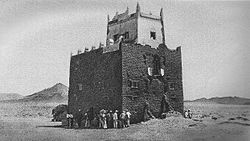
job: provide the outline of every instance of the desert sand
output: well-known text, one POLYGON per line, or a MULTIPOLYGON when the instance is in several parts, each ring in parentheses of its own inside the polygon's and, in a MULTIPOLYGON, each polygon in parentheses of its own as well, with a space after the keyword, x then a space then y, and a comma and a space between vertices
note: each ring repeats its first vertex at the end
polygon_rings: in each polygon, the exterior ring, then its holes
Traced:
POLYGON ((227 141, 225 140, 234 141, 236 140, 241 141, 250 141, 250 105, 230 105, 214 104, 194 103, 190 102, 185 104, 185 109, 190 109, 193 113, 193 119, 186 119, 182 117, 169 117, 165 119, 153 119, 149 121, 131 125, 130 127, 122 129, 67 129, 60 126, 61 122, 51 122, 52 117, 51 112, 52 108, 53 108, 60 103, 34 103, 29 102, 25 103, 0 103, 0 140, 3 141, 15 140, 22 141, 30 141, 51 140, 56 141, 81 140, 166 140, 173 141, 171 140, 182 141, 227 141))

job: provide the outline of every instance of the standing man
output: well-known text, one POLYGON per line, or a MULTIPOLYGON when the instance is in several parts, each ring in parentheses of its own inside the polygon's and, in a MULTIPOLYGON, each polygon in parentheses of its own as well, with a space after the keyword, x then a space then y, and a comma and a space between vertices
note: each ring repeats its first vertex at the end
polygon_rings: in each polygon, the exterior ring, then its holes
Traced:
POLYGON ((67 122, 67 127, 70 128, 70 114, 68 113, 66 114, 67 122))
POLYGON ((87 129, 88 127, 88 122, 89 118, 88 120, 89 116, 88 118, 88 113, 87 111, 84 115, 85 121, 85 125, 84 125, 87 129))
POLYGON ((127 121, 125 122, 128 124, 126 124, 128 128, 130 125, 130 120, 131 114, 128 110, 126 113, 127 121))
POLYGON ((110 112, 107 112, 106 116, 107 120, 107 128, 112 128, 112 111, 108 111, 110 112))
POLYGON ((188 109, 188 118, 192 119, 190 118, 192 118, 192 114, 190 109, 188 109))
POLYGON ((113 127, 116 128, 117 128, 118 122, 118 114, 117 116, 118 110, 115 110, 114 114, 113 115, 113 127))
POLYGON ((88 111, 89 127, 93 126, 92 125, 92 121, 94 120, 94 108, 92 106, 88 111))
POLYGON ((102 129, 103 127, 104 129, 105 119, 105 110, 103 109, 101 110, 100 111, 100 121, 101 125, 100 123, 102 129))
POLYGON ((125 120, 126 114, 124 110, 120 115, 121 123, 121 128, 124 128, 125 126, 125 120))
POLYGON ((78 126, 78 128, 81 128, 82 119, 83 115, 82 117, 82 113, 81 109, 79 109, 77 114, 76 117, 77 122, 78 126))
POLYGON ((73 128, 73 114, 68 113, 66 116, 67 118, 68 124, 68 128, 73 128))

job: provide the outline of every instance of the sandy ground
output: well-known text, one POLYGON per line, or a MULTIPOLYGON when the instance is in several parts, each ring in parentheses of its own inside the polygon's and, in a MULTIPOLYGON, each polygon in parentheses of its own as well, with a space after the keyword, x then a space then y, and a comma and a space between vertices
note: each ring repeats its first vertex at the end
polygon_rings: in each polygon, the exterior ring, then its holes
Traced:
POLYGON ((191 109, 194 113, 194 119, 185 119, 181 117, 170 117, 163 120, 157 119, 151 120, 147 122, 135 124, 128 128, 122 129, 67 129, 60 127, 61 123, 59 122, 51 122, 51 109, 58 104, 54 103, 46 104, 28 103, 22 104, 18 103, 14 104, 0 103, 0 140, 3 141, 8 140, 19 141, 54 140, 52 141, 87 140, 166 140, 173 141, 171 140, 183 141, 227 141, 225 140, 234 141, 236 140, 241 141, 250 141, 250 106, 228 105, 215 104, 185 103, 185 108, 191 109))

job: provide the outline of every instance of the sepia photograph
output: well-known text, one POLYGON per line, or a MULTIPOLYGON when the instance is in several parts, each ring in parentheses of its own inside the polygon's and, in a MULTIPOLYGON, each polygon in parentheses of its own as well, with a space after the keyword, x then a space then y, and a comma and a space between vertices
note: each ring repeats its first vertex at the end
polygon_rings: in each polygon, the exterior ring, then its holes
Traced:
POLYGON ((0 0, 0 141, 144 141, 250 141, 250 136, 250 38, 250 1, 195 0, 92 0, 0 0))

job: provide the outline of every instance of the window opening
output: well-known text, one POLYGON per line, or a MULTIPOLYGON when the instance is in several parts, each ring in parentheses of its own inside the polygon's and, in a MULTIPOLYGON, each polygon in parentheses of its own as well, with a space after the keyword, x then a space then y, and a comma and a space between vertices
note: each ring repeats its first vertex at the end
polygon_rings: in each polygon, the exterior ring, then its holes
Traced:
POLYGON ((150 38, 155 40, 156 38, 156 32, 152 32, 151 30, 150 34, 150 38))
POLYGON ((116 34, 112 37, 114 38, 114 42, 116 42, 118 39, 118 34, 116 34))
POLYGON ((170 90, 174 90, 175 88, 175 83, 171 82, 170 84, 169 82, 169 88, 170 90))
POLYGON ((129 32, 125 32, 124 38, 127 39, 129 39, 129 32))
POLYGON ((160 61, 160 57, 156 55, 154 56, 153 65, 154 63, 153 74, 156 75, 160 75, 161 67, 160 61))
POLYGON ((139 88, 139 81, 137 80, 129 80, 128 86, 132 88, 139 88))
POLYGON ((82 91, 83 90, 83 86, 80 82, 78 85, 78 90, 82 91))

